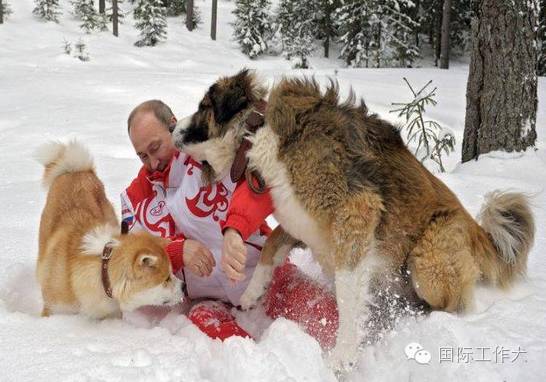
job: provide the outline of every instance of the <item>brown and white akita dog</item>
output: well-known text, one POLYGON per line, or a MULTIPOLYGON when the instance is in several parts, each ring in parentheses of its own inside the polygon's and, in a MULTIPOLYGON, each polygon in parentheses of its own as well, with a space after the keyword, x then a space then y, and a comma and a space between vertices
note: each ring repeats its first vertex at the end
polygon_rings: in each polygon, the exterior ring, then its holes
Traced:
POLYGON ((345 367, 355 361, 359 343, 358 326, 369 314, 370 288, 395 287, 403 296, 415 293, 432 308, 452 312, 463 311, 471 306, 474 286, 479 279, 506 288, 516 277, 525 273, 528 253, 534 239, 534 222, 526 197, 518 193, 490 193, 480 215, 480 225, 471 217, 448 187, 426 169, 407 149, 396 127, 368 112, 363 102, 356 106, 352 96, 344 103, 339 102, 337 86, 332 84, 323 92, 313 79, 283 79, 273 87, 267 98, 264 125, 251 135, 247 131, 247 120, 267 96, 267 90, 250 71, 244 70, 236 75, 219 79, 206 93, 194 115, 179 122, 173 134, 175 145, 205 164, 211 179, 229 172, 242 139, 247 135, 252 144, 247 153, 249 168, 260 173, 271 193, 275 210, 274 215, 281 225, 269 239, 253 278, 241 301, 246 308, 253 305, 271 279, 272 267, 280 263, 295 242, 301 241, 309 247, 326 272, 333 275, 340 320, 336 345, 331 354, 334 367, 345 367))
POLYGON ((164 249, 164 240, 146 233, 121 234, 117 217, 111 204, 106 197, 103 184, 95 174, 93 160, 87 149, 77 142, 73 141, 67 144, 51 143, 39 147, 35 156, 45 167, 43 183, 49 189, 46 203, 41 217, 39 237, 39 256, 37 262, 37 277, 41 286, 44 305, 42 316, 58 313, 81 313, 94 318, 119 317, 122 311, 131 311, 143 305, 172 305, 182 301, 181 281, 172 275, 171 265, 164 249))

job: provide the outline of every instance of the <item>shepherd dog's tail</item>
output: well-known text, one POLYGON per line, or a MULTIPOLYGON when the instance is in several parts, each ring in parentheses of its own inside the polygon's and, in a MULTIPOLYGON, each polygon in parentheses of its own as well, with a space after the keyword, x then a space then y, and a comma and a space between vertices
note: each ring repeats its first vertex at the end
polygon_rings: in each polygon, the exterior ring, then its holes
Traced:
POLYGON ((490 253, 494 251, 494 256, 488 256, 490 261, 481 261, 481 270, 486 279, 493 283, 504 287, 509 286, 516 277, 526 273, 528 254, 533 244, 535 229, 534 220, 527 196, 520 193, 495 191, 486 195, 486 202, 483 206, 478 217, 481 226, 487 234, 489 240, 487 244, 491 243, 494 250, 485 250, 490 253))

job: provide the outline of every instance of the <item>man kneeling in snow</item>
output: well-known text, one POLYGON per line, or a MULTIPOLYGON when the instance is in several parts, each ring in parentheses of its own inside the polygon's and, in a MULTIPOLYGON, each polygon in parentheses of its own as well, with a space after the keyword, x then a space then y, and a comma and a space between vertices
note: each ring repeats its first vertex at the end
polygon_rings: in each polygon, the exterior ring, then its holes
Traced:
MULTIPOLYGON (((171 140, 171 132, 176 123, 176 119, 170 108, 160 100, 150 100, 139 105, 131 113, 128 119, 128 133, 133 146, 143 165, 137 176, 121 195, 123 221, 128 224, 130 230, 145 230, 155 235, 170 239, 166 247, 175 274, 186 282, 186 296, 191 300, 212 299, 216 302, 200 302, 193 305, 187 317, 210 337, 224 339, 233 335, 251 336, 237 324, 230 309, 239 305, 239 299, 247 287, 264 243, 271 231, 264 219, 272 210, 272 203, 268 194, 258 195, 252 193, 244 180, 237 184, 232 182, 229 175, 213 184, 204 184, 201 164, 175 148, 171 140), (239 196, 231 203, 235 192, 239 196)), ((287 264, 277 270, 269 292, 264 300, 267 313, 274 318, 281 316, 297 321, 326 348, 334 345, 337 326, 337 311, 333 297, 298 271, 294 265, 287 264), (304 303, 313 300, 313 305, 304 303)))

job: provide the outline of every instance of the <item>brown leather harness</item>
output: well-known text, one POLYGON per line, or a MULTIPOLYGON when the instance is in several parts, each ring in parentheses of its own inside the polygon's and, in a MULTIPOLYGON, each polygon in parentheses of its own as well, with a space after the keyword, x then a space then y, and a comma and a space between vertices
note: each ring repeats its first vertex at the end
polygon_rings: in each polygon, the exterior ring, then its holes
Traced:
MULTIPOLYGON (((261 175, 255 170, 250 170, 248 167, 249 160, 246 154, 252 146, 252 142, 248 139, 248 135, 245 135, 237 151, 230 173, 231 179, 234 183, 238 183, 240 179, 244 176, 249 187, 252 191, 258 194, 262 194, 266 192, 266 186, 265 181, 261 175)), ((264 125, 264 115, 267 104, 264 100, 260 100, 255 103, 253 111, 248 116, 245 121, 246 129, 250 134, 254 134, 258 129, 264 125)))

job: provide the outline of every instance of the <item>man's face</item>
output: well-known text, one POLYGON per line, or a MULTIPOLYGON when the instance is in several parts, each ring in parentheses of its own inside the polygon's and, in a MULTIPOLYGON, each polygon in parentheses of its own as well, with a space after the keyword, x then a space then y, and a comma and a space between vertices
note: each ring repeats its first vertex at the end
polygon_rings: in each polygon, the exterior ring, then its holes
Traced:
MULTIPOLYGON (((153 112, 149 111, 144 111, 139 113, 134 117, 132 125, 129 132, 130 139, 137 154, 146 168, 149 172, 162 171, 166 168, 176 150, 172 142, 170 133, 167 126, 164 126, 155 116, 153 112)), ((173 117, 173 123, 177 122, 173 117)))

